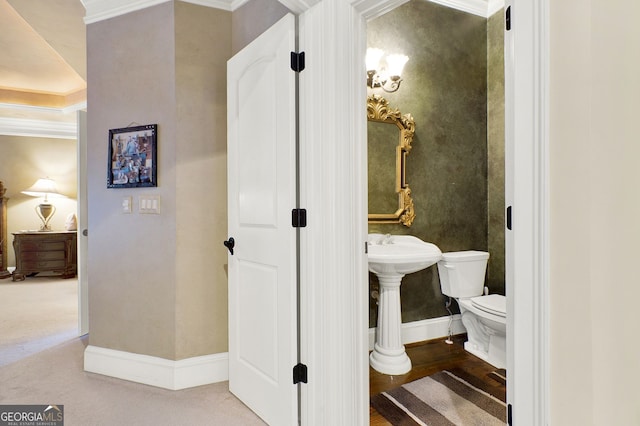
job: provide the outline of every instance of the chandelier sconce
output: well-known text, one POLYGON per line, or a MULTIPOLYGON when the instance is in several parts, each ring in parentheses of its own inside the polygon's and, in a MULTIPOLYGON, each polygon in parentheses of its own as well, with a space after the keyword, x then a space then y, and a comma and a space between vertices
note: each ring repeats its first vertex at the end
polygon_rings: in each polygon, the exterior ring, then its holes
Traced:
POLYGON ((367 86, 373 89, 377 88, 381 88, 386 92, 390 93, 398 90, 402 81, 401 75, 404 67, 409 58, 405 55, 399 54, 394 54, 388 55, 383 59, 384 53, 381 49, 373 48, 368 48, 366 56, 367 80, 367 86), (383 67, 382 63, 386 64, 386 67, 383 67))

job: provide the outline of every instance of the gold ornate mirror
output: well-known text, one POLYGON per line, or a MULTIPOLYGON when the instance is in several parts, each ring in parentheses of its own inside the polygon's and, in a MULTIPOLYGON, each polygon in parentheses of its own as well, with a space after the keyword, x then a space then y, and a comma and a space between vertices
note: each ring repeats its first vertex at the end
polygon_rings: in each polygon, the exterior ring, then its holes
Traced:
POLYGON ((415 130, 415 123, 411 114, 402 115, 399 110, 389 107, 388 102, 385 98, 377 95, 370 95, 367 100, 368 136, 368 184, 369 212, 368 217, 369 223, 401 223, 409 228, 415 219, 415 212, 410 188, 406 181, 406 157, 410 150, 415 130))

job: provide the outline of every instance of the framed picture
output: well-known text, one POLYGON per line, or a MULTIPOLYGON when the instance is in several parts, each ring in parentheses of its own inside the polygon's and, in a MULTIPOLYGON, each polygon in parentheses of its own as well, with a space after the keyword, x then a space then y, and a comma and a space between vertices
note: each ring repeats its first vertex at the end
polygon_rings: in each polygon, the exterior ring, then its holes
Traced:
POLYGON ((157 187, 157 124, 139 126, 109 130, 109 153, 107 183, 107 188, 157 187))

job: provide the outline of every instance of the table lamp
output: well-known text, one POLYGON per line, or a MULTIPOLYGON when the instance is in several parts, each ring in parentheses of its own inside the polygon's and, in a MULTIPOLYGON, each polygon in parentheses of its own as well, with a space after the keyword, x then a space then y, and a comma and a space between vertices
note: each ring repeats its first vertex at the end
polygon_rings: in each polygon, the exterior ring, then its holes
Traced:
POLYGON ((58 193, 56 185, 54 181, 47 177, 38 179, 33 185, 22 192, 24 194, 35 197, 44 197, 44 202, 35 207, 36 212, 43 223, 39 231, 52 231, 49 222, 56 211, 55 206, 48 201, 48 197, 64 197, 64 195, 58 193))

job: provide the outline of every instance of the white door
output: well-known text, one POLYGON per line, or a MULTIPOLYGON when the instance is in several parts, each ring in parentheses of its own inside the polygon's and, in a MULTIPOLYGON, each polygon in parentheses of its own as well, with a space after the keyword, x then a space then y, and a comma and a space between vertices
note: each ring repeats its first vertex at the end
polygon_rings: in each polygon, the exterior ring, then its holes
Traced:
POLYGON ((296 207, 295 74, 290 67, 290 52, 295 51, 295 17, 287 15, 229 61, 227 73, 228 117, 228 236, 234 239, 233 254, 228 254, 229 298, 229 388, 234 394, 270 425, 288 425, 297 423, 297 387, 293 384, 292 371, 297 359, 296 231, 292 226, 292 209, 296 207))

